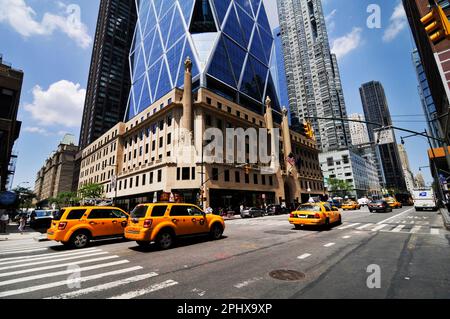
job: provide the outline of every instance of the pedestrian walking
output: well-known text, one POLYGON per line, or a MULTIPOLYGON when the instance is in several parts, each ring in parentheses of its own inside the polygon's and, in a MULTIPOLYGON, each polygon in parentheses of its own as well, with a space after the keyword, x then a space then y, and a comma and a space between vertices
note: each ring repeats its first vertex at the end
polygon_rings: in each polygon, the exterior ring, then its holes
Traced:
POLYGON ((26 224, 26 220, 27 220, 26 214, 24 214, 22 213, 19 220, 19 226, 18 230, 23 234, 26 224))
POLYGON ((0 233, 5 234, 7 231, 7 226, 9 222, 9 217, 8 213, 6 209, 0 209, 0 233))

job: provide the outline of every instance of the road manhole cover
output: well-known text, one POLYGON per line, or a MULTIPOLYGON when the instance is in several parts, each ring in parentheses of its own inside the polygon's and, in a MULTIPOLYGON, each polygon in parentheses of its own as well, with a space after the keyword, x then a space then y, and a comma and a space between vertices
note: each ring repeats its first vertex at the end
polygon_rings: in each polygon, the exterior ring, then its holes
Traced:
POLYGON ((289 281, 297 281, 302 280, 306 277, 304 273, 292 270, 276 270, 269 273, 270 277, 271 277, 278 280, 289 281))

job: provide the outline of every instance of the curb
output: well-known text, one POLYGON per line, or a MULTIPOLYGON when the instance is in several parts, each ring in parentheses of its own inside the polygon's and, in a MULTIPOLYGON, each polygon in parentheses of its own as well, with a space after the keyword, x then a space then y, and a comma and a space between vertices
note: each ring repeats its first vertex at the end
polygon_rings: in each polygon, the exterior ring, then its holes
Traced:
POLYGON ((441 213, 443 219, 444 225, 447 229, 448 230, 450 230, 450 216, 449 212, 445 209, 440 209, 440 213, 441 213))

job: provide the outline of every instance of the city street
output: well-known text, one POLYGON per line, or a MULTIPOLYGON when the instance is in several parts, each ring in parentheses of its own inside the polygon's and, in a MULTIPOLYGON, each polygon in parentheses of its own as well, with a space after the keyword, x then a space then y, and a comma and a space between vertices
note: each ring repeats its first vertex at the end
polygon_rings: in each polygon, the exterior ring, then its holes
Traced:
POLYGON ((437 212, 417 212, 410 206, 387 213, 369 213, 367 209, 343 212, 343 224, 328 230, 307 229, 296 230, 289 223, 286 215, 249 219, 227 220, 223 240, 209 241, 203 238, 183 240, 173 249, 166 251, 139 248, 134 242, 127 242, 121 239, 96 242, 85 250, 70 250, 55 242, 38 242, 32 239, 9 240, 0 242, 0 298, 100 298, 151 298, 180 299, 302 298, 448 298, 450 294, 450 233, 443 228, 442 218, 437 212), (380 287, 371 289, 367 286, 368 279, 372 274, 373 264, 380 267, 380 287), (81 278, 78 286, 68 281, 78 278, 81 270, 81 278))

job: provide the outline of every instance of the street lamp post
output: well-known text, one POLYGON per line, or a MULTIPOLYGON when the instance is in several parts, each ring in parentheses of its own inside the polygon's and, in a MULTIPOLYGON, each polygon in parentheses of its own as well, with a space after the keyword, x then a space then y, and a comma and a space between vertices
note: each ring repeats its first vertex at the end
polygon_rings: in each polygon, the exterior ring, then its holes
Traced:
POLYGON ((113 200, 113 204, 116 205, 118 190, 118 164, 114 164, 116 165, 106 165, 106 167, 114 167, 115 169, 115 175, 113 176, 114 180, 114 184, 115 194, 113 200))

